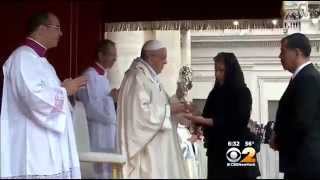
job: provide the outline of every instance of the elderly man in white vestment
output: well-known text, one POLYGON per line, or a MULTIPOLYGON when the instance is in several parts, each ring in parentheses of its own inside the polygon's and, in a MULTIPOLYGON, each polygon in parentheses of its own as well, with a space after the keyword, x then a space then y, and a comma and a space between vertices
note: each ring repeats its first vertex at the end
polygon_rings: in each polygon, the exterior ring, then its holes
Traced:
MULTIPOLYGON (((115 43, 113 41, 106 39, 107 40, 102 40, 98 43, 97 52, 97 61, 83 73, 87 77, 88 81, 86 88, 81 89, 77 94, 79 98, 83 103, 86 111, 87 117, 91 151, 100 152, 117 153, 117 140, 116 142, 117 129, 115 105, 117 99, 118 89, 111 89, 110 83, 107 70, 111 68, 116 60, 117 55, 115 43)), ((96 178, 112 178, 112 169, 111 164, 105 163, 96 163, 94 166, 96 178)))
POLYGON ((171 120, 171 113, 188 112, 185 104, 181 103, 170 104, 169 98, 157 76, 162 70, 167 61, 166 58, 167 54, 166 49, 160 41, 154 40, 150 40, 145 43, 141 52, 141 57, 134 60, 130 68, 126 73, 121 85, 118 102, 118 119, 122 153, 126 155, 127 160, 123 168, 123 178, 188 178, 187 169, 184 162, 178 138, 177 129, 177 122, 171 120))
POLYGON ((45 56, 46 50, 56 47, 62 34, 58 18, 53 14, 49 12, 41 12, 31 17, 28 24, 28 30, 29 34, 23 45, 19 47, 12 53, 3 66, 4 80, 1 119, 1 178, 81 178, 78 155, 75 140, 68 96, 73 94, 82 86, 86 85, 86 77, 80 77, 73 79, 68 79, 63 82, 60 81, 53 67, 47 60, 45 56))

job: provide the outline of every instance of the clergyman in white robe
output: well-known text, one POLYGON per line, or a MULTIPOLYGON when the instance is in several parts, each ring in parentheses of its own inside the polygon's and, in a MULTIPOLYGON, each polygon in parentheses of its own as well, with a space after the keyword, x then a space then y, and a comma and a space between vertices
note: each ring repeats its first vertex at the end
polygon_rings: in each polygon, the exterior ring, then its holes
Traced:
MULTIPOLYGON (((116 153, 117 149, 116 150, 117 144, 116 139, 117 131, 116 114, 114 101, 111 94, 111 87, 109 81, 104 73, 107 73, 101 65, 96 62, 93 67, 89 67, 84 73, 88 80, 86 87, 80 90, 77 95, 81 101, 84 105, 87 115, 90 144, 91 151, 97 152, 101 152, 116 153)), ((112 169, 111 164, 107 163, 103 164, 99 163, 95 165, 96 178, 112 178, 112 169)))
POLYGON ((3 66, 4 80, 2 105, 1 120, 1 178, 81 178, 77 149, 75 140, 69 102, 66 89, 61 86, 61 83, 52 65, 48 62, 46 58, 39 55, 34 47, 42 45, 32 39, 27 39, 30 45, 23 45, 16 49, 10 56, 3 66))
POLYGON ((177 122, 172 121, 171 116, 169 97, 160 83, 153 69, 141 58, 137 58, 126 73, 121 85, 118 103, 118 119, 121 142, 121 147, 122 153, 126 155, 127 160, 123 168, 123 178, 187 178, 187 170, 184 163, 177 132, 177 122))

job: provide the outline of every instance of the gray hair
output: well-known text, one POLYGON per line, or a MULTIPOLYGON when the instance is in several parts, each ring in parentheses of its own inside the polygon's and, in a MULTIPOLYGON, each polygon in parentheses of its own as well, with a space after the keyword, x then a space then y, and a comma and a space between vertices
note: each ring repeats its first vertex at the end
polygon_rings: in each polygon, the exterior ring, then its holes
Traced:
POLYGON ((142 59, 146 61, 150 59, 154 54, 154 51, 151 51, 142 49, 141 51, 141 55, 140 55, 142 59))
POLYGON ((107 54, 109 50, 110 49, 115 47, 115 43, 111 40, 107 39, 102 39, 104 40, 99 41, 97 47, 96 52, 98 56, 98 53, 107 54))

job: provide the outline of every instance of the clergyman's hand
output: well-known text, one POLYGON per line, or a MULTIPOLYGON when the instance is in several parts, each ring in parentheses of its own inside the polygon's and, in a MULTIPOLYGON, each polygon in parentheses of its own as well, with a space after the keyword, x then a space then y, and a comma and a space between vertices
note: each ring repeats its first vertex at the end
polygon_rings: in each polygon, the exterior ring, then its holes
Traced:
POLYGON ((115 89, 112 89, 110 93, 115 103, 116 102, 117 102, 118 97, 119 93, 119 89, 113 88, 115 89))
POLYGON ((171 112, 172 114, 181 113, 187 113, 189 112, 188 108, 187 108, 185 103, 177 102, 176 103, 172 103, 171 106, 171 112))
POLYGON ((66 89, 68 96, 73 95, 82 87, 86 85, 87 81, 87 78, 84 76, 80 76, 74 79, 72 79, 70 78, 63 81, 62 86, 63 87, 66 89))

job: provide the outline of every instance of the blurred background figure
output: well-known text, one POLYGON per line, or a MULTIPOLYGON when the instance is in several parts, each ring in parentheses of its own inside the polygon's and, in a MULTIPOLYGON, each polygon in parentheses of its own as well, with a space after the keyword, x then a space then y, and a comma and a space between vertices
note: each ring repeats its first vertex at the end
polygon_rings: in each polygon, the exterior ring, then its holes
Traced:
MULTIPOLYGON (((117 128, 115 104, 118 94, 118 89, 110 89, 110 83, 107 75, 108 71, 113 65, 117 57, 117 51, 115 43, 110 40, 101 40, 98 44, 96 53, 97 58, 96 62, 82 74, 87 77, 88 81, 86 88, 82 88, 77 94, 78 97, 83 104, 84 105, 87 117, 89 134, 91 151, 98 152, 103 152, 114 153, 118 152, 117 147, 117 128)), ((112 169, 111 164, 103 163, 96 163, 94 166, 95 174, 96 178, 112 178, 112 169)))

